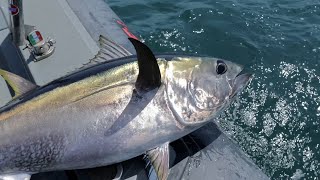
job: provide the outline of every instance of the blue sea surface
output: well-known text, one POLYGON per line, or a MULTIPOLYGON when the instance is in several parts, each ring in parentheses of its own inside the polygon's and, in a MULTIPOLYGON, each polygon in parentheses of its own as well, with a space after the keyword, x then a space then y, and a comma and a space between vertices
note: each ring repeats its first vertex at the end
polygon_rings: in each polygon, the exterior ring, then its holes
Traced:
POLYGON ((320 78, 320 2, 316 0, 223 0, 219 1, 209 0, 133 0, 129 1, 110 0, 106 1, 111 7, 128 26, 132 32, 138 36, 156 52, 175 52, 192 53, 217 57, 242 64, 255 73, 255 77, 247 89, 225 113, 217 120, 224 132, 237 142, 240 146, 267 175, 274 179, 316 179, 320 177, 320 78))

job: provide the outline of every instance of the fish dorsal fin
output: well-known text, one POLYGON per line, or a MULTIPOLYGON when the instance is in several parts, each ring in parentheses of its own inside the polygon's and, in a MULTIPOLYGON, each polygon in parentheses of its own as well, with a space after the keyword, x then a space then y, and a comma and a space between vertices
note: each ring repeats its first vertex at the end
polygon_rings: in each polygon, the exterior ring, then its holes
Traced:
POLYGON ((132 55, 130 52, 123 47, 114 42, 108 38, 101 35, 100 34, 99 41, 100 45, 100 49, 96 56, 92 59, 90 61, 98 62, 102 62, 108 60, 124 57, 132 55))
POLYGON ((33 83, 17 75, 7 71, 0 69, 0 74, 5 80, 13 90, 15 93, 15 94, 14 98, 23 94, 27 92, 36 88, 38 86, 33 83))
POLYGON ((129 39, 133 45, 136 51, 138 62, 139 72, 136 83, 135 84, 136 90, 140 93, 149 91, 158 87, 161 85, 161 76, 159 67, 156 59, 154 55, 150 49, 144 44, 138 40, 137 40, 133 38, 129 38, 129 39))
POLYGON ((108 61, 112 59, 115 59, 132 55, 130 52, 120 45, 114 42, 108 38, 101 35, 99 37, 99 43, 100 49, 96 55, 81 67, 77 68, 77 70, 81 70, 103 62, 108 61))
POLYGON ((157 175, 158 179, 159 180, 166 180, 168 176, 169 172, 169 143, 166 143, 154 149, 147 151, 147 154, 148 158, 152 165, 157 175))

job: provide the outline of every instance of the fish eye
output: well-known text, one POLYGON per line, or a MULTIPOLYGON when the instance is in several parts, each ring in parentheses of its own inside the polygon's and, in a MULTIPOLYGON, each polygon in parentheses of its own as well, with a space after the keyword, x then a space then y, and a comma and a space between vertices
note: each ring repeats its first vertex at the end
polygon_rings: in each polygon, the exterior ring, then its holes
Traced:
POLYGON ((225 73, 227 70, 227 66, 223 61, 219 60, 217 62, 216 70, 217 74, 221 75, 225 73))

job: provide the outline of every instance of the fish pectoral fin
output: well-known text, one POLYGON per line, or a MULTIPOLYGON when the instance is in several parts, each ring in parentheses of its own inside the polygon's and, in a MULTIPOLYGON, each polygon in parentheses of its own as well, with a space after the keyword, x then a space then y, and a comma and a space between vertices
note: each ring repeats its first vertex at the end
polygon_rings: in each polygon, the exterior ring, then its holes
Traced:
POLYGON ((168 142, 154 149, 147 151, 147 155, 157 175, 158 179, 159 180, 166 180, 168 176, 169 172, 169 144, 168 142))
POLYGON ((31 176, 30 174, 13 174, 9 175, 0 175, 0 180, 30 180, 31 176))
POLYGON ((13 90, 15 93, 15 94, 14 98, 23 94, 30 91, 31 90, 35 89, 37 86, 37 85, 23 78, 22 77, 10 72, 0 69, 0 74, 5 80, 13 90))
POLYGON ((160 87, 161 83, 161 76, 159 67, 156 59, 153 53, 149 48, 148 46, 138 40, 133 38, 129 38, 129 39, 133 45, 136 51, 138 62, 139 72, 136 83, 135 84, 136 90, 140 93, 147 92, 156 88, 160 87))

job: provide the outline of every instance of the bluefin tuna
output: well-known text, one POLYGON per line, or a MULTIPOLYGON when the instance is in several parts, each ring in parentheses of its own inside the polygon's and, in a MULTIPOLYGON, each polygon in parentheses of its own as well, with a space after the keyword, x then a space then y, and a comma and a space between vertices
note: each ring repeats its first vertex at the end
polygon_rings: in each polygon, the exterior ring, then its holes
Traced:
POLYGON ((129 52, 107 39, 102 37, 102 47, 95 59, 100 59, 106 56, 122 57, 115 60, 100 63, 65 76, 45 85, 40 87, 16 75, 0 69, 0 73, 16 93, 12 101, 0 109, 0 178, 29 179, 32 174, 49 171, 89 168, 114 164, 146 153, 160 180, 167 179, 169 169, 169 143, 184 136, 211 121, 229 105, 237 94, 245 87, 252 78, 251 74, 242 73, 243 67, 237 64, 218 58, 170 55, 161 55, 155 56, 147 46, 138 40, 129 38, 136 50, 136 56, 128 56, 129 52))

